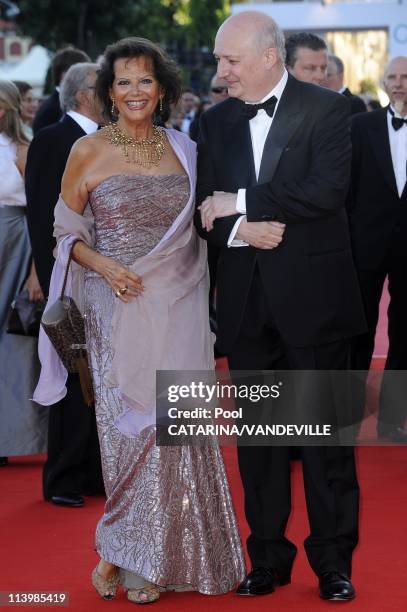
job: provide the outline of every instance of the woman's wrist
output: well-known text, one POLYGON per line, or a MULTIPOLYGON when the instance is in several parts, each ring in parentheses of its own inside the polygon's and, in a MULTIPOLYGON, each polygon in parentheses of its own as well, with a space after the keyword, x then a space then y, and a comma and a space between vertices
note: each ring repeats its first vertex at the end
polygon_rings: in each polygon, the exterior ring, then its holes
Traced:
POLYGON ((110 258, 105 256, 98 253, 95 253, 94 261, 93 262, 92 269, 97 273, 104 277, 106 273, 107 265, 109 261, 110 258))

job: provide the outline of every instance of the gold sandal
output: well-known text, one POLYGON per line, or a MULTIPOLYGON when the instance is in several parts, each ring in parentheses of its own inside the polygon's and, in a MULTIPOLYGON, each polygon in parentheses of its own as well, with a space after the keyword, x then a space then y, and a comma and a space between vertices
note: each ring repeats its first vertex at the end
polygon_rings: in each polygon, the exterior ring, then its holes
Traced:
POLYGON ((92 580, 92 584, 98 593, 103 599, 108 600, 113 599, 116 595, 119 582, 119 574, 117 570, 114 575, 107 579, 102 576, 98 573, 98 565, 94 569, 91 576, 92 580))
POLYGON ((127 592, 127 598, 130 602, 138 604, 145 604, 152 603, 160 598, 160 594, 159 587, 151 583, 150 583, 138 589, 129 589, 127 592))

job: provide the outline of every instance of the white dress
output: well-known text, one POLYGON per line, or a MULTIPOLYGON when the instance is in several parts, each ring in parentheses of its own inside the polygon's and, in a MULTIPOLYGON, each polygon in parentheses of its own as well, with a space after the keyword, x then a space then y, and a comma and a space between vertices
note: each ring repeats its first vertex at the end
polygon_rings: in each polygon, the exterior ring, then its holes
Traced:
POLYGON ((4 133, 0 133, 0 365, 0 456, 25 455, 44 452, 46 448, 48 413, 46 409, 31 401, 32 394, 39 374, 39 362, 37 354, 37 338, 13 335, 6 332, 8 311, 11 303, 21 289, 28 274, 31 258, 31 250, 25 213, 26 201, 23 179, 16 165, 16 146, 4 133))

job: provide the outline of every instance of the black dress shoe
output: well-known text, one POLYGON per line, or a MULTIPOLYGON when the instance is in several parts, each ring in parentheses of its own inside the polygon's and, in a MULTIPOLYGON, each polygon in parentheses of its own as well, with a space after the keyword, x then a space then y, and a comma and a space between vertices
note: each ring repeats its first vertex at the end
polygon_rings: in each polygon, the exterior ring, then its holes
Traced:
POLYGON ((51 502, 57 505, 65 506, 70 507, 82 507, 84 504, 84 500, 81 496, 74 494, 67 494, 63 495, 55 495, 51 497, 51 502))
POLYGON ((0 457, 0 467, 4 467, 8 465, 8 457, 2 457, 4 456, 0 457))
POLYGON ((289 571, 281 572, 272 568, 264 567, 256 567, 250 572, 239 586, 236 592, 239 595, 262 595, 272 593, 275 589, 276 586, 282 586, 291 583, 291 576, 289 571))
POLYGON ((356 595, 354 587, 348 577, 344 574, 334 571, 329 571, 321 575, 319 585, 320 596, 322 599, 336 601, 348 601, 353 599, 356 595))
POLYGON ((382 438, 389 439, 394 442, 398 444, 407 444, 407 431, 403 427, 391 426, 387 425, 379 424, 377 429, 378 437, 382 439, 382 438))

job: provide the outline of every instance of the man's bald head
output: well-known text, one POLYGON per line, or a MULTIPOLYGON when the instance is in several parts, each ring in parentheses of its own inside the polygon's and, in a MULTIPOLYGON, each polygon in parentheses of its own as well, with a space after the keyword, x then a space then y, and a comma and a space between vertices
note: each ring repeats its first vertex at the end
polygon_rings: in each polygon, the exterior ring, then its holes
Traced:
POLYGON ((260 12, 254 11, 245 11, 229 17, 221 26, 216 36, 214 54, 218 64, 217 75, 227 82, 229 95, 250 102, 256 102, 260 100, 271 91, 281 78, 284 70, 284 60, 285 54, 284 37, 279 27, 272 18, 260 12))
POLYGON ((403 116, 407 115, 407 56, 399 56, 392 59, 385 68, 383 83, 384 88, 389 98, 391 103, 397 111, 403 116))
POLYGON ((280 59, 284 64, 285 60, 285 41, 283 33, 275 21, 269 16, 259 11, 242 11, 226 19, 218 30, 218 34, 227 29, 231 29, 238 37, 243 36, 249 38, 252 45, 255 45, 260 52, 270 47, 276 48, 280 59))

